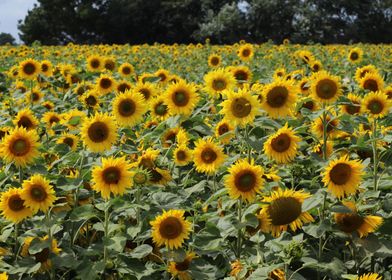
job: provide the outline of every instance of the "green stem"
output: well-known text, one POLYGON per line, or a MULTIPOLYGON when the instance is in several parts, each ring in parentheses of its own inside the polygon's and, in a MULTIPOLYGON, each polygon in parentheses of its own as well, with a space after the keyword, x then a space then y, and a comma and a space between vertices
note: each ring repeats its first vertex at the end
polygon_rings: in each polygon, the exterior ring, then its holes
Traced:
POLYGON ((106 244, 108 235, 108 231, 109 215, 109 201, 107 200, 105 200, 104 215, 104 251, 104 262, 105 266, 106 266, 108 258, 108 254, 106 244))
POLYGON ((246 126, 245 129, 245 133, 246 145, 248 148, 247 155, 249 164, 250 162, 251 164, 251 152, 252 148, 249 143, 249 135, 248 126, 246 126))
POLYGON ((323 147, 322 145, 323 158, 326 162, 327 159, 327 137, 328 139, 327 130, 327 125, 328 127, 327 118, 327 113, 325 109, 324 108, 322 120, 323 126, 323 147))
POLYGON ((15 246, 14 250, 15 254, 15 262, 17 261, 18 255, 18 246, 19 248, 18 239, 18 225, 16 222, 14 225, 14 232, 15 246))
POLYGON ((23 174, 21 166, 19 166, 19 183, 22 184, 23 182, 23 174))
POLYGON ((372 134, 372 140, 373 158, 373 176, 374 186, 374 190, 377 191, 378 187, 378 162, 377 143, 377 120, 375 117, 373 121, 372 134))
MULTIPOLYGON (((51 228, 50 221, 50 211, 45 212, 46 224, 48 232, 49 250, 50 255, 52 252, 52 240, 53 240, 51 228)), ((55 279, 55 275, 54 266, 51 266, 49 274, 50 274, 50 279, 55 279)))
POLYGON ((239 261, 241 257, 242 243, 242 229, 241 225, 242 219, 242 200, 240 199, 238 199, 237 207, 238 221, 239 225, 238 229, 237 246, 237 257, 239 261))
POLYGON ((136 200, 137 208, 136 213, 137 223, 141 222, 140 215, 140 206, 139 208, 140 204, 141 190, 140 186, 141 187, 140 185, 137 185, 136 196, 136 200))

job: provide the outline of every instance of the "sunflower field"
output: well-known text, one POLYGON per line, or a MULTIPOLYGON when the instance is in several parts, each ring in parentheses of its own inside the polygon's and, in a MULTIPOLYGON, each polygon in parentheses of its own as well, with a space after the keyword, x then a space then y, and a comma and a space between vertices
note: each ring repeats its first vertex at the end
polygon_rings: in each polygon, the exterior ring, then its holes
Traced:
POLYGON ((363 44, 351 45, 295 45, 286 40, 281 45, 240 43, 232 45, 191 44, 187 45, 128 45, 4 46, 0 48, 0 279, 147 279, 303 280, 341 279, 392 280, 392 73, 392 46, 363 44))

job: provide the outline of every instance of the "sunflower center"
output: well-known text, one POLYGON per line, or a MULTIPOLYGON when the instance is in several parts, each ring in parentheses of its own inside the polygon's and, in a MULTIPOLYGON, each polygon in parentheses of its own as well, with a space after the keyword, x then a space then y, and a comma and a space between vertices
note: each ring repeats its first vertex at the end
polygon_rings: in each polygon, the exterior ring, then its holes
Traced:
POLYGON ((353 102, 353 105, 346 105, 346 110, 348 114, 353 115, 359 113, 360 109, 359 103, 353 102))
POLYGON ((376 100, 373 100, 368 104, 367 109, 373 114, 377 114, 381 113, 383 109, 383 105, 380 101, 376 100))
POLYGON ((367 79, 366 81, 365 79, 364 85, 364 89, 369 90, 374 92, 379 90, 378 84, 377 81, 376 81, 372 79, 367 79))
POLYGON ((47 72, 49 68, 50 67, 46 64, 42 64, 41 67, 41 71, 43 72, 47 72))
POLYGON ((218 131, 219 135, 222 135, 228 132, 229 130, 229 128, 227 124, 223 124, 219 126, 218 131))
POLYGON ((327 79, 323 79, 318 82, 316 86, 316 92, 317 96, 323 99, 329 99, 333 98, 336 94, 338 89, 336 84, 333 80, 327 79))
POLYGON ((151 169, 155 167, 155 165, 153 161, 151 159, 147 158, 142 158, 140 162, 139 167, 142 167, 147 169, 151 169))
POLYGON ((156 183, 160 181, 163 177, 161 173, 154 169, 152 169, 150 170, 151 174, 151 180, 150 178, 151 182, 152 182, 156 183))
POLYGON ((189 101, 189 97, 187 92, 183 91, 178 91, 176 92, 175 92, 172 98, 173 102, 178 106, 182 107, 187 105, 189 101))
POLYGON ((302 104, 302 107, 307 109, 309 110, 313 110, 314 108, 314 102, 311 100, 307 101, 302 104))
POLYGON ((107 167, 103 172, 103 178, 106 184, 118 184, 119 181, 121 177, 121 173, 119 169, 116 167, 107 167))
POLYGON ((234 74, 234 75, 236 79, 236 80, 245 81, 248 79, 248 75, 245 71, 239 70, 237 70, 234 74))
POLYGON ((109 61, 105 62, 105 66, 104 64, 105 69, 112 71, 113 71, 115 67, 115 63, 112 61, 109 61))
POLYGON ((285 225, 289 224, 297 219, 302 213, 301 204, 299 201, 292 197, 281 197, 276 199, 272 202, 268 208, 268 213, 271 219, 272 224, 276 226, 281 225, 285 225))
POLYGON ((162 237, 166 239, 174 239, 178 237, 179 237, 183 230, 183 227, 181 222, 178 218, 174 217, 168 217, 162 221, 159 228, 159 231, 162 237))
POLYGON ((231 110, 234 116, 238 118, 243 118, 249 115, 251 111, 252 107, 250 102, 245 98, 241 97, 241 98, 235 98, 231 105, 231 110))
POLYGON ((167 76, 165 74, 161 73, 157 76, 159 77, 161 82, 164 82, 167 78, 167 76))
POLYGON ((202 152, 201 154, 201 158, 203 162, 208 164, 212 163, 217 159, 217 155, 215 151, 213 149, 209 148, 205 148, 202 152))
POLYGON ((181 271, 185 271, 189 269, 190 263, 190 261, 187 257, 184 261, 180 262, 176 262, 175 265, 176 270, 181 271))
POLYGON ((107 125, 105 123, 97 121, 92 124, 91 124, 88 130, 88 135, 91 140, 96 143, 102 142, 106 140, 108 138, 109 134, 109 129, 107 125))
POLYGON ((215 66, 219 64, 219 58, 217 57, 212 57, 211 59, 211 63, 214 67, 215 66))
POLYGON ((172 132, 169 132, 165 137, 165 143, 170 144, 172 144, 176 142, 176 133, 172 132))
POLYGON ((339 228, 343 231, 347 233, 350 233, 356 230, 363 224, 364 220, 364 218, 356 214, 343 214, 343 218, 342 216, 338 221, 339 228))
POLYGON ((36 69, 35 65, 32 63, 26 63, 28 64, 24 65, 23 70, 23 72, 27 74, 27 75, 31 75, 35 73, 36 69))
POLYGON ((249 49, 244 49, 242 52, 242 56, 246 57, 250 56, 251 52, 249 49))
POLYGON ((390 90, 384 93, 387 95, 387 99, 392 99, 392 90, 390 90))
POLYGON ((91 106, 95 106, 97 103, 97 99, 93 96, 92 95, 88 96, 85 100, 87 104, 87 105, 91 106))
POLYGON ((314 72, 318 72, 320 68, 320 65, 318 64, 314 64, 313 67, 312 66, 314 72))
POLYGON ((16 139, 12 145, 11 144, 11 149, 12 153, 16 155, 17 156, 22 156, 28 153, 28 152, 30 148, 29 142, 24 139, 16 139))
POLYGON ((46 191, 45 190, 43 186, 36 184, 35 184, 31 186, 31 190, 30 193, 32 198, 36 201, 40 202, 44 201, 47 197, 48 196, 46 191))
POLYGON ((31 128, 32 126, 33 128, 33 124, 30 118, 25 116, 22 116, 19 120, 17 124, 19 127, 23 127, 27 129, 31 128))
POLYGON ((212 83, 212 86, 215 91, 221 91, 225 89, 226 89, 226 81, 222 79, 214 79, 212 83))
POLYGON ((61 120, 59 118, 55 116, 51 116, 49 120, 50 125, 51 124, 59 122, 61 120))
POLYGON ((345 163, 338 163, 331 169, 330 173, 330 177, 332 182, 338 185, 343 185, 347 183, 350 179, 352 171, 350 165, 345 163))
POLYGON ((117 88, 119 92, 125 92, 125 91, 130 89, 130 86, 126 83, 122 83, 120 84, 119 84, 117 88))
POLYGON ((125 66, 125 67, 122 68, 122 73, 126 75, 128 75, 132 72, 131 71, 130 67, 125 66))
POLYGON ((134 114, 136 110, 136 105, 134 101, 130 99, 126 99, 121 101, 118 108, 121 115, 125 117, 128 117, 134 114))
POLYGON ((352 52, 350 56, 350 59, 355 61, 356 60, 360 57, 359 56, 357 52, 352 52))
POLYGON ((167 112, 168 108, 167 110, 167 104, 166 106, 163 102, 158 104, 155 107, 155 113, 160 116, 164 116, 167 112))
POLYGON ((49 248, 44 248, 41 252, 34 254, 35 259, 37 262, 41 262, 42 263, 46 262, 49 258, 50 251, 49 248))
POLYGON ((109 89, 112 85, 112 81, 108 78, 102 78, 100 81, 100 87, 104 89, 109 89))
POLYGON ((95 59, 91 60, 90 64, 93 69, 99 68, 100 64, 100 61, 98 59, 95 59))
POLYGON ((18 194, 14 194, 9 198, 8 203, 9 208, 13 211, 16 212, 23 210, 25 208, 24 206, 24 202, 20 197, 18 194))
POLYGON ((185 151, 181 150, 177 152, 176 155, 176 156, 179 161, 183 161, 186 160, 186 155, 185 151))
POLYGON ((70 137, 66 137, 68 138, 64 138, 63 143, 69 146, 70 147, 72 147, 74 143, 74 140, 70 137))
POLYGON ((284 152, 290 148, 291 140, 290 136, 284 133, 283 133, 272 139, 271 144, 272 147, 274 151, 279 152, 284 152))
POLYGON ((149 90, 145 88, 141 89, 138 91, 144 96, 145 100, 148 100, 150 98, 151 94, 150 90, 149 90))
POLYGON ((40 98, 39 94, 38 94, 34 92, 32 94, 32 101, 38 101, 40 98))
POLYGON ((337 125, 336 120, 333 120, 331 121, 327 119, 328 123, 327 124, 326 130, 328 134, 329 133, 334 130, 336 129, 337 125))
POLYGON ((243 192, 247 192, 253 190, 255 186, 256 182, 256 175, 252 172, 248 170, 245 170, 236 175, 235 180, 235 185, 239 191, 243 192))
POLYGON ((283 106, 286 102, 288 98, 289 93, 286 87, 281 86, 277 86, 270 90, 267 95, 267 99, 266 101, 269 105, 270 106, 274 108, 279 108, 283 106))

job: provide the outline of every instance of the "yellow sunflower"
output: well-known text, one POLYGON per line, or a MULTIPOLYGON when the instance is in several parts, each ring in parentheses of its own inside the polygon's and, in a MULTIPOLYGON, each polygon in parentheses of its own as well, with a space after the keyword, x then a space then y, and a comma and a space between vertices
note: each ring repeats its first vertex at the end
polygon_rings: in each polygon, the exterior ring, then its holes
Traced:
POLYGON ((392 100, 392 85, 390 85, 384 89, 385 95, 387 96, 388 100, 392 100))
POLYGON ((248 201, 246 202, 251 202, 255 200, 257 193, 260 193, 264 183, 262 177, 264 172, 262 167, 258 165, 255 165, 253 161, 250 163, 246 160, 239 160, 228 169, 229 174, 225 177, 225 185, 231 198, 234 199, 240 199, 248 201))
POLYGON ((98 92, 102 95, 108 94, 114 90, 116 86, 116 81, 110 76, 105 74, 101 74, 101 75, 96 81, 96 88, 98 92))
POLYGON ((117 97, 113 100, 112 107, 112 112, 116 119, 119 124, 124 127, 131 127, 135 125, 142 120, 143 116, 146 112, 148 108, 147 104, 144 99, 143 95, 137 92, 133 91, 126 91, 126 92, 116 96, 117 97))
POLYGON ((361 108, 362 98, 359 96, 352 93, 349 93, 347 97, 351 103, 352 104, 345 104, 341 107, 343 112, 347 114, 352 115, 360 114, 361 110, 361 108))
POLYGON ((211 54, 208 58, 208 65, 211 67, 219 67, 221 63, 222 59, 220 55, 215 54, 211 54))
POLYGON ((389 113, 392 103, 388 98, 388 97, 385 93, 380 91, 375 91, 377 92, 372 92, 367 94, 364 98, 362 104, 362 111, 367 113, 370 116, 374 118, 381 118, 385 116, 389 113))
POLYGON ((61 122, 61 117, 58 113, 50 111, 49 112, 45 112, 42 117, 43 122, 45 123, 47 128, 50 128, 55 125, 61 122))
POLYGON ((111 116, 107 114, 103 113, 97 113, 92 117, 85 120, 84 121, 81 128, 81 136, 84 143, 92 152, 102 152, 110 149, 116 141, 117 137, 117 127, 115 119, 111 116))
POLYGON ((202 139, 198 139, 195 144, 195 147, 193 153, 194 159, 194 163, 197 171, 203 173, 211 174, 215 173, 224 162, 225 162, 226 156, 223 151, 223 148, 217 145, 211 138, 205 139, 207 140, 202 139))
POLYGON ((254 50, 253 45, 249 44, 245 44, 241 46, 240 47, 237 52, 239 58, 244 61, 248 61, 252 59, 254 55, 254 50))
POLYGON ((53 67, 52 63, 48 60, 45 60, 41 61, 41 66, 40 71, 41 69, 40 73, 48 77, 52 76, 53 74, 53 67))
POLYGON ((170 75, 169 71, 168 71, 165 69, 158 69, 154 74, 158 79, 159 77, 159 82, 162 83, 166 83, 169 79, 170 75))
POLYGON ((159 98, 155 98, 151 101, 150 108, 151 115, 155 118, 163 121, 169 117, 169 110, 164 98, 162 97, 157 97, 159 98))
POLYGON ((312 76, 311 81, 310 93, 313 99, 316 101, 328 104, 335 102, 342 93, 341 85, 338 77, 331 75, 324 71, 322 71, 317 73, 312 76))
POLYGON ((28 108, 20 110, 13 120, 13 124, 18 127, 22 127, 28 130, 30 130, 34 129, 38 126, 39 122, 37 118, 35 117, 33 112, 28 108))
POLYGON ((230 68, 230 70, 234 77, 237 81, 238 82, 244 83, 245 82, 250 82, 252 78, 252 73, 248 67, 246 66, 240 65, 242 66, 234 66, 230 68))
POLYGON ((0 280, 8 280, 8 276, 6 272, 4 272, 0 274, 0 280))
POLYGON ((96 191, 101 193, 101 196, 105 199, 109 199, 111 194, 118 195, 122 195, 125 193, 126 189, 132 187, 132 173, 130 170, 131 167, 125 157, 118 158, 110 157, 108 158, 102 158, 102 165, 93 167, 92 172, 92 180, 93 184, 92 188, 96 191))
POLYGON ((276 80, 270 84, 266 85, 263 89, 263 97, 262 108, 267 112, 270 117, 275 118, 284 117, 290 114, 295 107, 297 97, 296 93, 297 89, 291 81, 276 80))
POLYGON ((133 85, 129 82, 125 80, 121 80, 123 81, 118 81, 116 85, 116 92, 119 93, 125 93, 127 91, 131 90, 132 86, 133 85))
POLYGON ((383 223, 383 218, 379 216, 365 216, 357 214, 357 209, 355 203, 349 201, 345 201, 347 202, 343 202, 343 205, 350 209, 352 213, 335 213, 334 216, 335 221, 341 231, 350 234, 356 231, 359 234, 360 238, 365 237, 370 233, 376 231, 379 226, 383 223))
POLYGON ((25 201, 21 197, 21 189, 11 188, 6 191, 2 192, 0 200, 0 208, 2 216, 6 219, 15 223, 18 223, 24 219, 30 217, 34 214, 32 210, 24 205, 25 201))
POLYGON ((371 73, 369 74, 374 74, 378 75, 378 71, 376 67, 375 66, 370 64, 371 65, 367 65, 360 68, 357 68, 355 75, 355 79, 359 84, 363 78, 366 74, 371 73))
MULTIPOLYGON (((339 125, 339 121, 334 114, 332 117, 328 114, 326 117, 326 124, 327 122, 326 128, 327 138, 332 139, 339 135, 339 131, 338 127, 339 125)), ((319 139, 323 139, 323 130, 324 130, 322 118, 320 117, 313 121, 311 128, 312 133, 316 135, 319 139)))
POLYGON ((192 278, 188 271, 189 268, 192 261, 196 256, 197 255, 193 252, 187 252, 185 257, 183 261, 179 262, 170 261, 168 268, 168 272, 173 276, 171 277, 176 278, 180 280, 192 280, 192 278))
POLYGON ((185 210, 172 210, 167 211, 163 210, 163 213, 155 218, 155 219, 149 223, 152 227, 152 237, 154 242, 159 246, 164 245, 170 249, 176 249, 182 247, 184 240, 189 238, 189 234, 191 230, 191 223, 184 219, 185 210))
POLYGON ((215 126, 215 136, 222 144, 226 144, 230 142, 230 141, 234 136, 234 129, 233 125, 228 121, 229 120, 223 119, 215 126))
POLYGON ((269 279, 274 280, 286 280, 286 276, 284 270, 280 269, 274 269, 274 270, 270 272, 268 276, 269 276, 269 279))
POLYGON ((30 80, 34 80, 38 75, 40 72, 40 63, 37 61, 33 59, 27 59, 19 63, 18 74, 21 78, 30 80))
POLYGON ((125 78, 129 77, 134 74, 134 68, 131 64, 127 63, 122 63, 118 69, 119 74, 123 77, 125 78))
POLYGON ((199 96, 196 92, 196 88, 193 84, 189 84, 183 81, 172 84, 168 87, 164 96, 170 114, 173 115, 181 114, 186 116, 190 115, 197 104, 199 100, 199 96))
POLYGON ((192 150, 189 149, 186 145, 182 144, 182 145, 177 146, 175 150, 173 151, 174 163, 178 166, 184 166, 188 164, 192 161, 192 150))
POLYGON ((363 274, 355 278, 355 280, 382 280, 382 276, 378 275, 380 274, 374 273, 366 273, 368 274, 363 274))
POLYGON ((62 118, 60 122, 62 124, 66 126, 70 129, 79 129, 82 122, 83 123, 85 121, 86 117, 87 117, 85 112, 77 110, 78 109, 74 109, 72 110, 62 114, 62 118))
POLYGON ((29 103, 36 104, 40 103, 44 95, 40 89, 36 87, 37 88, 34 88, 30 91, 27 93, 26 98, 26 102, 29 103))
POLYGON ((219 97, 219 94, 226 90, 233 90, 236 84, 236 81, 234 77, 231 72, 227 71, 224 69, 218 69, 207 73, 204 77, 205 85, 205 89, 211 96, 215 98, 219 97))
POLYGON ((96 55, 92 55, 87 58, 87 70, 91 72, 99 72, 103 69, 104 65, 103 58, 100 56, 96 55))
POLYGON ((224 115, 226 120, 230 122, 234 125, 244 126, 253 122, 255 118, 259 113, 260 106, 256 96, 251 95, 250 91, 240 88, 238 92, 231 91, 227 91, 226 94, 227 99, 221 103, 222 108, 220 114, 224 115))
POLYGON ((291 128, 289 128, 287 122, 286 125, 278 130, 275 134, 271 135, 264 144, 263 152, 271 159, 273 159, 278 163, 287 163, 293 160, 297 153, 298 144, 302 140, 295 133, 291 128))
POLYGON ((366 90, 375 92, 378 91, 382 91, 384 87, 384 81, 380 74, 376 73, 366 73, 364 77, 360 80, 360 84, 359 84, 361 88, 366 90))
MULTIPOLYGON (((322 141, 316 145, 312 148, 312 151, 317 154, 320 158, 323 158, 323 141, 322 141)), ((333 141, 326 141, 326 158, 328 158, 332 155, 333 151, 333 141)))
POLYGON ((312 195, 306 193, 302 190, 296 191, 289 189, 282 190, 280 187, 277 190, 272 192, 270 196, 266 196, 262 199, 265 204, 260 211, 259 215, 267 215, 269 222, 269 230, 274 237, 278 237, 283 231, 287 231, 288 227, 294 232, 301 227, 305 223, 313 222, 314 220, 312 216, 307 212, 302 212, 302 203, 312 195))
POLYGON ((61 135, 59 139, 55 142, 58 144, 64 144, 68 146, 71 150, 75 151, 77 147, 79 140, 78 136, 68 133, 64 133, 66 134, 61 135))
POLYGON ((138 92, 144 96, 145 101, 149 102, 155 97, 158 95, 158 91, 155 85, 152 83, 147 82, 145 83, 138 82, 135 86, 134 85, 133 91, 138 92))
POLYGON ((150 174, 150 180, 149 182, 156 185, 165 185, 172 180, 171 172, 168 170, 163 169, 156 167, 155 168, 147 169, 150 174))
POLYGON ((351 49, 348 55, 348 60, 351 62, 358 63, 362 60, 363 56, 363 50, 360 48, 356 47, 352 49, 351 49))
POLYGON ((362 176, 364 175, 364 167, 359 160, 349 160, 347 156, 343 156, 338 159, 335 159, 329 162, 329 163, 322 175, 323 176, 322 180, 329 191, 333 193, 339 199, 347 195, 354 194, 357 190, 362 180, 362 176))
POLYGON ((17 166, 25 166, 28 164, 33 162, 39 155, 38 146, 39 148, 39 138, 35 130, 31 130, 27 131, 24 127, 19 127, 14 129, 7 135, 4 138, 0 145, 0 154, 7 163, 13 162, 17 166))
POLYGON ((105 57, 104 60, 104 66, 103 64, 104 69, 108 70, 109 71, 114 71, 116 67, 116 61, 114 57, 105 57))
POLYGON ((24 206, 29 207, 33 212, 37 212, 40 210, 46 213, 53 204, 56 199, 55 192, 52 187, 46 179, 37 173, 36 175, 31 176, 29 180, 24 180, 22 186, 22 191, 20 195, 24 202, 24 206))

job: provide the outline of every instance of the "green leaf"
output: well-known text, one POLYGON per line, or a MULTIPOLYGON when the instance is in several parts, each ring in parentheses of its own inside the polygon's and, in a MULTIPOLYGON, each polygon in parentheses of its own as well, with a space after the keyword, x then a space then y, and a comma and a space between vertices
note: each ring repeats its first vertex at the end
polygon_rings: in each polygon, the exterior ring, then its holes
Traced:
POLYGON ((143 244, 137 247, 131 252, 130 256, 134 258, 140 259, 145 257, 151 253, 153 249, 150 245, 147 244, 143 244))
POLYGON ((31 243, 28 250, 31 255, 33 255, 40 252, 46 248, 49 248, 50 244, 49 245, 49 240, 47 240, 43 241, 38 238, 34 238, 31 243))
POLYGON ((352 213, 352 210, 349 208, 343 205, 335 205, 330 208, 331 213, 332 212, 339 213, 352 213))

